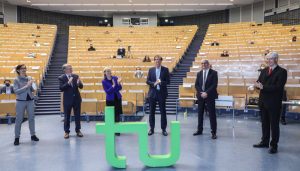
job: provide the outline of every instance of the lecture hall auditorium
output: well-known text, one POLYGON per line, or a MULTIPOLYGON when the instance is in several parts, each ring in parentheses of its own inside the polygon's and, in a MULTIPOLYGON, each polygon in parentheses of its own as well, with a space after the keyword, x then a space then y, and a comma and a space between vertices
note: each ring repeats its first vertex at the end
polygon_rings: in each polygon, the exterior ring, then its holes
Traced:
POLYGON ((299 170, 300 150, 300 0, 100 0, 0 0, 0 155, 0 171, 31 171, 50 170, 64 171, 107 170, 152 171, 197 171, 201 170, 234 171, 270 170, 287 171, 299 170))

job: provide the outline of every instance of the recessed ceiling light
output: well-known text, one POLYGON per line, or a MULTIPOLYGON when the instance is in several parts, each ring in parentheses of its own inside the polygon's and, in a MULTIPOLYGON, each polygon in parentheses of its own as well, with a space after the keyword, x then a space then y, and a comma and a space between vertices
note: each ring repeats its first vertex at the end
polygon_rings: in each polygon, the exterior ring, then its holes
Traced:
POLYGON ((233 2, 235 0, 230 0, 230 2, 233 2))
POLYGON ((31 3, 31 1, 29 0, 25 1, 28 3, 31 3))

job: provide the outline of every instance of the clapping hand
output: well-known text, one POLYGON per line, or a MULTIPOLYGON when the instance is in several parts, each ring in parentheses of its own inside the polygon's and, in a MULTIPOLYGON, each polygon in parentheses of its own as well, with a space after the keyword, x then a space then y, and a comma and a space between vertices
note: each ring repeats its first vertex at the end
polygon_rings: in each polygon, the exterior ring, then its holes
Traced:
POLYGON ((77 81, 77 85, 79 85, 81 81, 79 77, 78 77, 77 81))
POLYGON ((122 83, 122 78, 119 78, 118 81, 117 81, 120 86, 121 81, 122 83))
POLYGON ((262 88, 263 90, 263 85, 258 81, 256 82, 255 82, 254 86, 257 88, 261 90, 262 88))
POLYGON ((34 82, 34 80, 30 80, 27 82, 27 86, 30 87, 31 87, 33 82, 34 82))
POLYGON ((114 89, 115 85, 116 85, 114 80, 112 78, 112 86, 114 89))
POLYGON ((161 80, 159 79, 158 78, 154 84, 154 86, 156 86, 161 83, 161 80))
POLYGON ((72 78, 71 76, 68 82, 68 84, 70 84, 71 85, 73 80, 73 76, 72 78))

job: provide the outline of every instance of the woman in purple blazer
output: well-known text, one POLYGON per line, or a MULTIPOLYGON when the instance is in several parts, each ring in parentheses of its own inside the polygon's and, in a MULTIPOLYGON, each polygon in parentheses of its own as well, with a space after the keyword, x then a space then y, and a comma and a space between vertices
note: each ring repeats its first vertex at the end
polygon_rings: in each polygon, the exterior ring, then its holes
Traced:
MULTIPOLYGON (((119 122, 120 120, 120 114, 122 114, 123 113, 122 108, 122 96, 120 92, 120 90, 122 90, 121 80, 122 79, 115 76, 112 76, 112 73, 110 68, 105 68, 104 71, 104 78, 102 81, 103 88, 106 94, 106 106, 114 106, 115 108, 115 122, 119 122)), ((120 133, 116 133, 116 135, 120 136, 120 133)))

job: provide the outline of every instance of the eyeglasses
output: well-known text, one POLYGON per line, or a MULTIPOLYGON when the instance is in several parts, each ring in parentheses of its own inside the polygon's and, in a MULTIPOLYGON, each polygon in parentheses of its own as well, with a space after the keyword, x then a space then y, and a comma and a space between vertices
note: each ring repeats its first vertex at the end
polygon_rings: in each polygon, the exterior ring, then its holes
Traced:
POLYGON ((269 60, 275 60, 275 58, 266 58, 267 62, 269 60))
POLYGON ((27 70, 27 68, 20 68, 20 70, 27 70))

